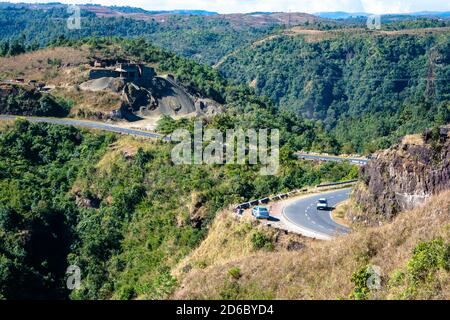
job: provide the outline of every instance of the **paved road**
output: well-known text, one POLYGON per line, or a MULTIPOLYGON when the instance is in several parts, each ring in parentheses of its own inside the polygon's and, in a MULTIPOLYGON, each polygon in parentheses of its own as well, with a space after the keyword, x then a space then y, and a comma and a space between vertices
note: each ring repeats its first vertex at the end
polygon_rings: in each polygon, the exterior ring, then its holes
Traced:
POLYGON ((12 120, 20 118, 25 119, 31 122, 40 122, 56 124, 61 125, 69 125, 89 128, 118 133, 144 137, 148 138, 159 139, 170 141, 170 137, 166 137, 162 135, 155 133, 133 129, 124 128, 114 125, 100 122, 81 120, 62 118, 33 117, 18 116, 10 115, 0 115, 0 120, 12 120))
POLYGON ((326 192, 302 198, 286 206, 283 210, 283 216, 291 223, 307 232, 309 237, 315 235, 319 238, 328 238, 350 232, 350 229, 335 222, 331 217, 331 211, 318 211, 316 208, 317 201, 321 198, 327 198, 330 207, 335 207, 340 202, 346 200, 349 196, 351 189, 349 188, 326 192))
POLYGON ((366 165, 369 160, 369 159, 349 158, 340 157, 336 156, 329 156, 313 155, 309 154, 297 153, 297 157, 301 159, 311 160, 330 161, 348 161, 355 164, 360 165, 366 165))

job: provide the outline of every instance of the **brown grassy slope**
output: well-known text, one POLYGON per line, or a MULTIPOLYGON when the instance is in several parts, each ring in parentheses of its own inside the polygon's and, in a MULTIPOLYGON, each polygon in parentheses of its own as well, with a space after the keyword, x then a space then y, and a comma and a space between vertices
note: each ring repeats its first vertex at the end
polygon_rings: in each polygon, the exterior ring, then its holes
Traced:
MULTIPOLYGON (((364 229, 329 242, 310 242, 306 249, 294 252, 283 251, 277 252, 263 252, 248 254, 244 251, 239 255, 227 257, 219 256, 214 264, 204 269, 194 268, 182 278, 180 288, 174 293, 174 298, 200 299, 205 298, 222 298, 228 296, 231 289, 235 298, 322 299, 348 298, 354 287, 351 281, 352 274, 361 267, 371 264, 381 267, 383 277, 382 288, 370 297, 382 299, 400 297, 394 293, 405 291, 404 283, 392 289, 386 283, 398 269, 405 269, 414 247, 421 241, 427 241, 441 237, 445 242, 450 243, 450 190, 430 199, 424 206, 411 211, 402 213, 391 223, 381 227, 364 229), (230 280, 229 269, 239 267, 241 276, 238 280, 230 280)), ((448 272, 440 272, 431 289, 417 291, 415 298, 433 298, 450 299, 450 276, 448 272)), ((202 244, 192 255, 201 261, 201 255, 209 256, 202 244)), ((209 237, 215 237, 213 229, 209 237)))
POLYGON ((312 241, 308 238, 292 234, 286 234, 281 231, 261 225, 255 220, 248 216, 244 217, 240 220, 233 214, 228 212, 222 212, 216 216, 212 225, 208 236, 196 250, 182 261, 174 271, 174 274, 179 277, 183 277, 183 270, 194 268, 202 269, 223 262, 233 259, 243 258, 256 253, 260 250, 267 251, 283 251, 302 248, 312 241), (259 250, 255 249, 253 243, 252 238, 257 234, 262 234, 268 239, 268 243, 267 247, 259 250))
POLYGON ((103 90, 94 92, 90 91, 84 91, 80 90, 75 87, 70 87, 68 88, 57 88, 50 93, 54 96, 60 97, 73 102, 73 106, 70 111, 71 114, 80 118, 90 118, 90 113, 107 113, 113 110, 118 110, 121 106, 122 103, 120 94, 109 90, 103 90))
POLYGON ((6 79, 15 78, 23 78, 27 81, 32 80, 42 81, 48 84, 60 85, 71 80, 72 74, 78 75, 79 71, 74 72, 72 69, 82 65, 88 63, 88 59, 89 51, 86 45, 80 48, 62 47, 44 49, 11 57, 0 58, 0 78, 6 79), (61 67, 64 67, 63 71, 61 67))
MULTIPOLYGON (((80 90, 76 85, 88 80, 88 75, 90 55, 103 56, 103 52, 91 49, 86 44, 78 48, 64 47, 48 48, 11 57, 0 58, 0 80, 19 78, 23 78, 26 82, 33 80, 57 87, 49 93, 54 96, 62 98, 72 103, 70 114, 75 117, 99 119, 104 115, 108 115, 110 111, 119 109, 121 105, 121 101, 120 94, 109 90, 104 90, 96 92, 84 91, 80 90)), ((111 51, 114 52, 115 48, 111 46, 111 51)))

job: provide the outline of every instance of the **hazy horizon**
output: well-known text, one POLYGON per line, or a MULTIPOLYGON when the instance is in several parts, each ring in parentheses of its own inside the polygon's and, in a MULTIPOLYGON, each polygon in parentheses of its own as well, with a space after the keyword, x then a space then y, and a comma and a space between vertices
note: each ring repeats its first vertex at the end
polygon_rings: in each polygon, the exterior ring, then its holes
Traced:
POLYGON ((354 13, 361 12, 379 14, 394 14, 424 12, 441 12, 450 11, 450 0, 447 4, 439 0, 399 0, 395 1, 381 0, 325 0, 321 1, 307 0, 249 0, 245 1, 239 0, 193 0, 189 1, 183 0, 152 0, 150 4, 144 0, 137 0, 132 3, 122 0, 100 0, 82 1, 62 0, 58 1, 52 0, 35 1, 31 0, 12 0, 0 2, 21 3, 51 3, 58 2, 66 4, 75 4, 92 5, 97 4, 105 6, 125 6, 141 8, 147 10, 152 11, 191 10, 202 10, 220 13, 240 13, 263 12, 303 12, 308 13, 331 12, 341 12, 354 13))

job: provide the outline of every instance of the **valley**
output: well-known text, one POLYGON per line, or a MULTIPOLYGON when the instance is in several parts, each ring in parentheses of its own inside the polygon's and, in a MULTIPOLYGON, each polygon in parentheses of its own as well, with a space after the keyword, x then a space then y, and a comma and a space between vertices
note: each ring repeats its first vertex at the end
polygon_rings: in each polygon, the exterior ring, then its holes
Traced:
MULTIPOLYGON (((67 29, 68 12, 66 4, 17 4, 0 2, 0 300, 191 300, 204 299, 233 300, 450 300, 450 20, 444 13, 382 15, 380 29, 368 30, 365 17, 342 13, 262 12, 223 14, 207 10, 149 10, 122 6, 80 5, 81 28, 67 29), (75 289, 67 287, 67 269, 74 266, 81 270, 81 284, 75 289), (184 162, 174 157, 174 149, 182 152, 184 162), (376 288, 369 282, 375 274, 378 282, 376 288), (275 162, 276 171, 262 170, 275 162)), ((185 313, 207 313, 206 309, 181 309, 185 313)))

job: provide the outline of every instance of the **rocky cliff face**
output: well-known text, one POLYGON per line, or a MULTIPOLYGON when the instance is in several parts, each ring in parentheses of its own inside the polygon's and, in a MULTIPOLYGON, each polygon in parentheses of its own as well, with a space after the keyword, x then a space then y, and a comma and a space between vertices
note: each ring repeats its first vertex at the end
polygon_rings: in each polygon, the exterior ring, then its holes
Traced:
POLYGON ((155 76, 150 79, 142 79, 138 82, 131 81, 127 82, 120 78, 108 77, 101 77, 84 82, 78 87, 82 90, 98 92, 99 91, 108 91, 121 94, 122 107, 114 113, 109 115, 109 118, 122 118, 126 115, 149 116, 159 116, 163 114, 173 116, 208 116, 217 114, 223 112, 222 106, 216 101, 202 97, 196 92, 185 88, 176 82, 174 78, 170 76, 166 77, 155 76))
POLYGON ((450 125, 436 130, 428 130, 422 135, 407 136, 397 145, 374 155, 373 159, 361 169, 362 180, 356 188, 353 197, 362 210, 359 214, 349 217, 354 220, 373 221, 391 218, 401 211, 411 209, 423 203, 427 198, 450 188, 450 125))

